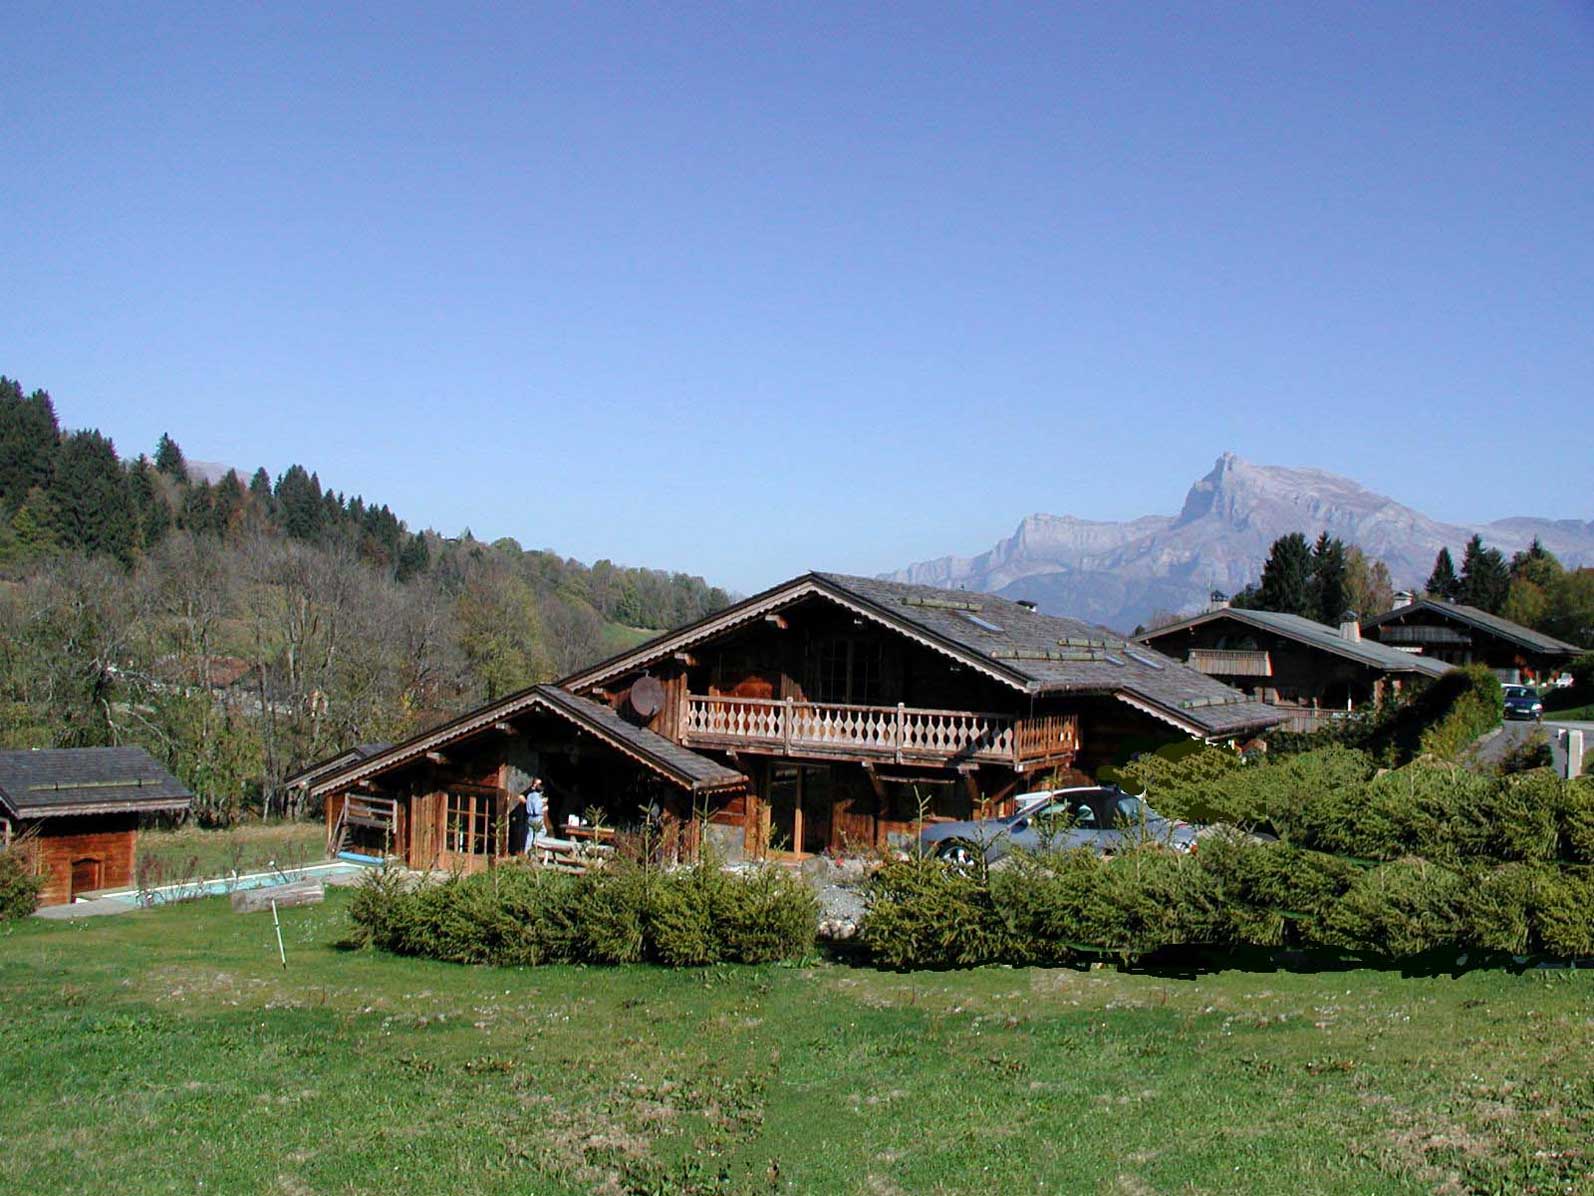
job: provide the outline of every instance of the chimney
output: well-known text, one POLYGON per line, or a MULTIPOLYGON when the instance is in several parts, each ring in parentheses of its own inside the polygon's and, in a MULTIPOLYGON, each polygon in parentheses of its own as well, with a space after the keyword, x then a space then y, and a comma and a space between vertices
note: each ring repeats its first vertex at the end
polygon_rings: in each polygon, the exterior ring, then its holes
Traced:
POLYGON ((1037 605, 1034 601, 1022 599, 1018 599, 1015 604, 1026 610, 1033 611, 1037 610, 1037 605))
POLYGON ((1358 613, 1354 611, 1345 611, 1342 616, 1339 626, 1339 634, 1344 640, 1354 643, 1362 640, 1358 613))
POLYGON ((1214 589, 1209 594, 1208 612, 1223 610, 1230 607, 1229 595, 1221 591, 1214 589))
POLYGON ((1412 591, 1408 590, 1401 590, 1395 592, 1393 596, 1393 605, 1391 609, 1400 609, 1404 607, 1412 605, 1414 598, 1412 591))

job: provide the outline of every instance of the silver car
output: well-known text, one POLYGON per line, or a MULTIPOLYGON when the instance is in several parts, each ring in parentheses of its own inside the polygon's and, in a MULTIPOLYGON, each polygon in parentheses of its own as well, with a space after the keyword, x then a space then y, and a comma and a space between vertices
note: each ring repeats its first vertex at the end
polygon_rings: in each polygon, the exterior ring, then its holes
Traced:
POLYGON ((1179 851, 1192 851, 1197 839, 1197 828, 1188 823, 1166 819, 1150 808, 1141 797, 1128 794, 1116 786, 1108 785, 1051 791, 1047 800, 1035 802, 1004 818, 938 823, 924 827, 918 839, 922 852, 963 865, 982 859, 989 865, 1018 849, 1088 849, 1104 855, 1146 842, 1157 842, 1179 851))

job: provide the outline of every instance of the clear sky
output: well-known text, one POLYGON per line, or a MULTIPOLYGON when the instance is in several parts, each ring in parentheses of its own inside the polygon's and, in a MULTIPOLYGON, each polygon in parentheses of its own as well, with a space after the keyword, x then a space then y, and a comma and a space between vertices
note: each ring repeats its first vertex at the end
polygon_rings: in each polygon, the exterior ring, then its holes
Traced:
POLYGON ((746 592, 808 567, 873 573, 946 552, 979 552, 1034 510, 1106 519, 1176 511, 1188 486, 1226 448, 1257 462, 1330 468, 1442 518, 1594 517, 1594 11, 1589 3, 995 5, 372 5, 17 5, 2 22, 7 81, 0 93, 0 372, 51 391, 68 426, 98 426, 132 455, 171 429, 190 457, 279 471, 300 460, 337 488, 387 502, 413 524, 689 571, 746 592))

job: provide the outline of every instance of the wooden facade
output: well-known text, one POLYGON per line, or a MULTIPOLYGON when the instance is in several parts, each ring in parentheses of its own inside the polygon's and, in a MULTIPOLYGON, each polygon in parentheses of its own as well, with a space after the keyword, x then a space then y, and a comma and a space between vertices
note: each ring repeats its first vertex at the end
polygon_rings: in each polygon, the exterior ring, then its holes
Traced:
POLYGON ((1365 623, 1364 633, 1379 643, 1452 665, 1483 664, 1508 683, 1546 681, 1569 666, 1582 649, 1471 606, 1421 598, 1398 607, 1365 623))
POLYGON ((44 880, 39 899, 42 906, 65 904, 97 890, 129 887, 135 883, 136 814, 75 816, 20 821, 13 832, 20 850, 31 860, 35 874, 44 880))
POLYGON ((136 840, 140 816, 155 813, 180 813, 188 808, 192 796, 140 748, 94 748, 0 752, 0 831, 14 849, 24 854, 43 881, 40 905, 62 905, 102 890, 132 887, 136 882, 136 840))
POLYGON ((480 867, 499 857, 488 845, 524 779, 534 774, 546 781, 557 836, 571 813, 599 805, 612 825, 632 823, 648 808, 685 834, 700 824, 731 858, 873 851, 904 845, 921 821, 998 815, 1028 789, 1089 780, 1084 770, 1182 735, 1229 736, 1279 721, 1241 693, 1104 631, 994 598, 811 573, 567 678, 555 686, 537 686, 310 782, 309 791, 327 798, 329 840, 358 827, 366 850, 388 850, 417 867, 480 867), (351 794, 400 804, 390 819, 349 816, 351 794))
POLYGON ((1288 714, 1290 730, 1312 730, 1336 716, 1363 710, 1443 671, 1445 666, 1363 640, 1354 621, 1338 629, 1298 616, 1266 611, 1220 608, 1141 635, 1140 641, 1288 714))

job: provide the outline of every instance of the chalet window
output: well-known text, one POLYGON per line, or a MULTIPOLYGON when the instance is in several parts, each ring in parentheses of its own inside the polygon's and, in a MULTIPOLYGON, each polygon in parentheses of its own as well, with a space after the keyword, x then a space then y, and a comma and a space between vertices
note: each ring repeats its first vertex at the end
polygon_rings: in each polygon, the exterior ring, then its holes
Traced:
POLYGON ((496 814, 496 796, 486 794, 464 794, 451 792, 446 795, 444 849, 453 854, 486 856, 498 854, 496 842, 497 821, 496 814))
POLYGON ((823 638, 815 642, 813 651, 811 697, 820 702, 877 705, 884 701, 884 645, 880 640, 837 636, 823 638))

